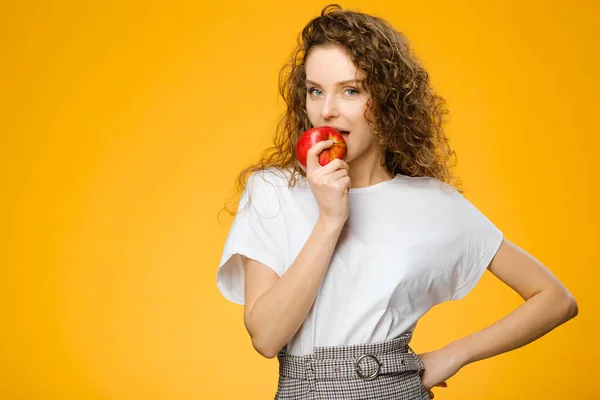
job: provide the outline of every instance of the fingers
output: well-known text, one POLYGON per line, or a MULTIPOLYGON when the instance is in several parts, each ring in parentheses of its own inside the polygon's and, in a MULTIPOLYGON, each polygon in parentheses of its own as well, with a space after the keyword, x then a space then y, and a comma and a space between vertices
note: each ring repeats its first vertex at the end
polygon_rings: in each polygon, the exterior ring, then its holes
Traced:
POLYGON ((329 175, 327 179, 333 181, 335 181, 342 178, 346 176, 348 176, 348 172, 346 169, 342 168, 343 169, 339 169, 330 174, 329 175))
MULTIPOLYGON (((433 399, 435 396, 434 391, 433 393, 432 389, 427 389, 429 396, 430 399, 433 399)), ((439 383, 433 386, 443 387, 447 387, 447 385, 446 381, 443 381, 439 383)))
POLYGON ((349 171, 349 166, 346 162, 341 159, 335 159, 330 162, 324 166, 322 168, 322 173, 325 174, 329 174, 334 172, 340 169, 345 169, 343 170, 349 171))
POLYGON ((351 181, 349 176, 344 176, 339 180, 340 184, 344 191, 342 192, 347 195, 351 186, 351 181))
POLYGON ((321 166, 319 162, 319 154, 324 150, 334 145, 333 141, 322 141, 317 143, 308 150, 307 155, 307 173, 313 171, 317 169, 322 168, 321 172, 326 175, 335 171, 341 168, 349 170, 349 165, 344 161, 340 159, 335 159, 324 166, 321 166))
POLYGON ((320 141, 314 145, 308 150, 307 155, 307 173, 321 167, 318 160, 318 156, 320 152, 329 147, 333 146, 333 141, 320 141))

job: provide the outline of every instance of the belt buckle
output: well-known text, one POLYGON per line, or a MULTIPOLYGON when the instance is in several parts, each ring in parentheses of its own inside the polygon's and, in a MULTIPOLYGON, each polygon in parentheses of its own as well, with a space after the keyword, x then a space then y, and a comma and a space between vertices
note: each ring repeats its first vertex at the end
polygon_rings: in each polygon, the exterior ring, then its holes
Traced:
POLYGON ((379 374, 381 367, 381 363, 374 355, 370 354, 365 354, 361 356, 360 356, 356 362, 355 365, 355 370, 357 374, 361 379, 366 380, 371 380, 376 378, 379 374), (359 365, 361 361, 366 358, 371 358, 377 364, 377 368, 375 372, 369 375, 367 375, 363 374, 359 365))

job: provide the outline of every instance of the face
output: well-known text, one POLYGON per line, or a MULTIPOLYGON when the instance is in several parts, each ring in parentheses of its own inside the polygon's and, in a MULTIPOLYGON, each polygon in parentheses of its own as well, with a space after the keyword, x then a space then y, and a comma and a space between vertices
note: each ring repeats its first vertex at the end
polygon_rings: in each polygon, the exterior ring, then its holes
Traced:
POLYGON ((338 129, 343 135, 347 143, 347 154, 344 160, 349 163, 354 160, 380 158, 381 154, 379 147, 375 141, 371 126, 364 117, 369 96, 360 83, 365 75, 363 71, 357 69, 342 47, 330 46, 312 48, 305 62, 307 95, 306 100, 306 108, 309 120, 313 127, 328 125, 338 129))

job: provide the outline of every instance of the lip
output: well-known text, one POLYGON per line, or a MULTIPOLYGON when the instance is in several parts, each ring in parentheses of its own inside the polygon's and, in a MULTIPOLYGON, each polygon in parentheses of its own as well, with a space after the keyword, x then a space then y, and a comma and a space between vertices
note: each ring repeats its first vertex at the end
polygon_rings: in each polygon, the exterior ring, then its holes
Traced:
POLYGON ((348 135, 350 133, 343 133, 340 131, 344 131, 349 132, 349 131, 343 128, 336 126, 330 126, 335 129, 336 129, 336 130, 344 135, 348 135))

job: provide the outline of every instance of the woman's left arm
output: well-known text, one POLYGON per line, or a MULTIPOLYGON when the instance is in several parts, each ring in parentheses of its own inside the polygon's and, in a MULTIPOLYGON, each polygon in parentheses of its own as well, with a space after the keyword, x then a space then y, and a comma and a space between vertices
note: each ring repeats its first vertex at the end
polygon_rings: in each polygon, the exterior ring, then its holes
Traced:
POLYGON ((459 369, 471 363, 519 348, 539 338, 578 314, 578 306, 573 296, 553 274, 540 262, 523 250, 505 239, 488 267, 489 271, 519 294, 526 302, 509 314, 491 325, 468 336, 450 343, 442 350, 453 358, 459 369))

